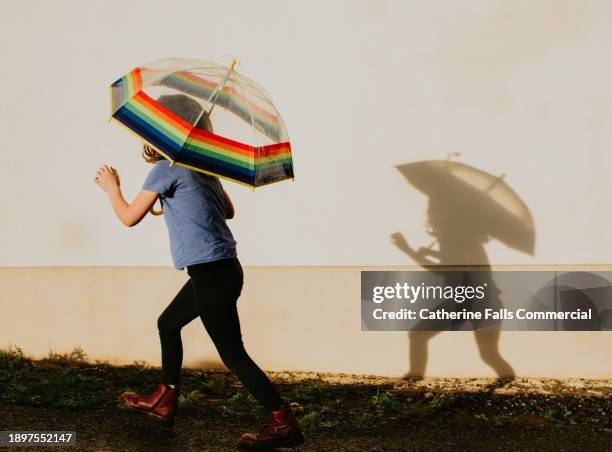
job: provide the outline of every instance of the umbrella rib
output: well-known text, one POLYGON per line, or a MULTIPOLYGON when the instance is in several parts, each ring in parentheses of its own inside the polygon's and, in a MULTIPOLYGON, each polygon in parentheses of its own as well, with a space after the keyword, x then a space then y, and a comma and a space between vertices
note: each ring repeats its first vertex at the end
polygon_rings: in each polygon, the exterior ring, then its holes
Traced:
MULTIPOLYGON (((254 186, 257 179, 257 164, 256 166, 257 150, 258 146, 255 140, 256 136, 255 133, 256 129, 256 125, 254 120, 251 106, 251 102, 247 102, 248 109, 251 120, 252 144, 254 149, 253 164, 253 171, 254 173, 253 178, 254 178, 253 182, 254 186)), ((240 83, 236 83, 240 90, 243 97, 246 98, 246 94, 243 87, 240 83)))
MULTIPOLYGON (((215 105, 214 102, 218 96, 218 93, 223 91, 227 82, 230 78, 230 75, 232 72, 236 63, 236 60, 233 60, 230 65, 222 81, 216 86, 214 90, 209 97, 208 102, 212 104, 207 114, 210 116, 215 105)), ((203 114, 203 111, 198 119, 199 120, 203 114)), ((197 120, 196 123, 197 125, 197 120)))

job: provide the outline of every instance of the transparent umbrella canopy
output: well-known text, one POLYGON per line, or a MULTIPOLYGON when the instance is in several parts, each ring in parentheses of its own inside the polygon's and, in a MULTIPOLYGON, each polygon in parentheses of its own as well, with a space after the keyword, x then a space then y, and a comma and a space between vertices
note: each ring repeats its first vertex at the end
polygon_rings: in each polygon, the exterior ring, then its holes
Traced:
POLYGON ((227 179, 255 188, 294 177, 290 142, 283 120, 267 93, 253 81, 235 70, 235 60, 227 67, 216 63, 200 60, 171 58, 160 60, 137 67, 111 85, 111 117, 124 125, 172 163, 227 179))

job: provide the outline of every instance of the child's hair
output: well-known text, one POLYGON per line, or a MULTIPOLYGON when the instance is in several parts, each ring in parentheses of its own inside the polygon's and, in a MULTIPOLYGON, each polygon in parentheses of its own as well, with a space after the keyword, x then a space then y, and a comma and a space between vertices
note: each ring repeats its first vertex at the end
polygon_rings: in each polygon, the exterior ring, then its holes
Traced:
MULTIPOLYGON (((212 133, 212 124, 207 113, 199 103, 188 96, 181 94, 174 95, 162 95, 156 101, 192 125, 199 116, 199 119, 194 126, 212 133)), ((143 146, 142 156, 147 163, 154 163, 165 158, 152 147, 146 143, 143 146)))

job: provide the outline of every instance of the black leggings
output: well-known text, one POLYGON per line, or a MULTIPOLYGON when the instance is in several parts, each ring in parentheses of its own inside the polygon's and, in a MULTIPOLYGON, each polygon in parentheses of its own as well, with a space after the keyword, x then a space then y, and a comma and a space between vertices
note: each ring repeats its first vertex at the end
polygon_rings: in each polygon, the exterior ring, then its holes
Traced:
POLYGON ((229 370, 233 372, 252 395, 269 411, 278 409, 285 403, 263 371, 257 366, 247 353, 243 345, 236 304, 243 285, 243 274, 241 266, 237 258, 232 258, 186 267, 190 278, 157 320, 162 352, 162 379, 164 384, 178 384, 183 352, 180 332, 183 327, 199 316, 204 326, 215 345, 222 360, 229 370))

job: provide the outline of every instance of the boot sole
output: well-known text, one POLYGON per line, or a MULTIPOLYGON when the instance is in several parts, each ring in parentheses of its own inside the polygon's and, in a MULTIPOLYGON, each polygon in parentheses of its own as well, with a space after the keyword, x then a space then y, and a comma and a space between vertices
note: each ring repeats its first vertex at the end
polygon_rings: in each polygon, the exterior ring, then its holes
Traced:
POLYGON ((174 418, 168 419, 162 417, 156 414, 133 407, 124 403, 122 399, 120 399, 121 406, 133 413, 139 413, 147 415, 151 418, 155 420, 163 429, 169 430, 173 427, 175 423, 174 418))
POLYGON ((273 445, 259 445, 239 442, 238 447, 244 450, 275 450, 276 448, 287 447, 294 447, 300 445, 304 443, 304 438, 303 434, 298 435, 300 436, 293 437, 282 441, 273 445))

